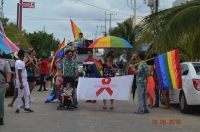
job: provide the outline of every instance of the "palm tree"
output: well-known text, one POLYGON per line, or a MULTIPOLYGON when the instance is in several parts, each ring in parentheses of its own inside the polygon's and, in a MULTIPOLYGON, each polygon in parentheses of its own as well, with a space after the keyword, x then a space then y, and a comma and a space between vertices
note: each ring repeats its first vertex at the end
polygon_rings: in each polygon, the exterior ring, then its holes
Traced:
POLYGON ((116 55, 114 56, 118 58, 119 57, 123 54, 126 54, 127 58, 127 62, 128 60, 129 62, 132 57, 134 51, 137 51, 138 47, 139 48, 136 44, 135 39, 135 33, 136 35, 135 29, 137 28, 133 29, 132 26, 132 19, 130 18, 128 19, 122 23, 119 23, 117 24, 118 26, 111 30, 110 31, 110 35, 115 36, 122 38, 123 38, 129 42, 134 48, 133 49, 129 49, 117 50, 113 53, 116 55))
POLYGON ((195 60, 196 58, 200 59, 200 51, 199 53, 200 45, 200 31, 199 33, 200 27, 200 0, 194 0, 194 1, 175 7, 168 9, 162 11, 157 13, 152 14, 144 18, 144 20, 140 23, 137 33, 138 31, 137 37, 140 38, 139 41, 141 43, 147 43, 151 45, 148 51, 148 55, 149 54, 153 52, 156 52, 157 54, 166 52, 176 48, 179 48, 181 52, 181 57, 185 59, 186 60, 195 60))

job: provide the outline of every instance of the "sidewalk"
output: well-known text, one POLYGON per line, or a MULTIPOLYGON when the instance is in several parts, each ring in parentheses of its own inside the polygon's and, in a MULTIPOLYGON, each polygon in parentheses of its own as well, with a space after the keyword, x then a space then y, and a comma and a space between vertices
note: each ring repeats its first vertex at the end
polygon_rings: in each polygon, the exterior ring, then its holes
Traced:
POLYGON ((102 109, 103 105, 102 101, 99 101, 95 104, 90 103, 86 103, 83 101, 79 101, 79 108, 72 111, 65 110, 57 111, 57 107, 60 103, 50 103, 46 104, 44 103, 51 91, 45 92, 37 92, 38 87, 35 88, 31 97, 34 101, 34 103, 30 103, 30 107, 36 112, 32 113, 27 113, 21 110, 19 114, 15 114, 15 107, 11 108, 7 107, 8 103, 11 101, 11 97, 5 98, 5 117, 4 121, 5 125, 0 126, 0 132, 57 132, 55 131, 64 132, 64 131, 71 132, 69 131, 76 132, 148 132, 153 132, 157 131, 162 132, 175 132, 192 131, 196 132, 200 130, 199 119, 200 113, 192 114, 184 114, 180 113, 177 105, 172 105, 170 110, 165 110, 158 108, 151 109, 149 114, 138 115, 133 112, 137 110, 137 95, 135 102, 130 99, 130 101, 114 101, 114 110, 109 110, 109 101, 106 110, 102 109), (172 125, 166 124, 160 124, 154 125, 151 121, 155 119, 160 122, 160 120, 173 120, 180 119, 182 123, 178 125, 176 124, 172 125))

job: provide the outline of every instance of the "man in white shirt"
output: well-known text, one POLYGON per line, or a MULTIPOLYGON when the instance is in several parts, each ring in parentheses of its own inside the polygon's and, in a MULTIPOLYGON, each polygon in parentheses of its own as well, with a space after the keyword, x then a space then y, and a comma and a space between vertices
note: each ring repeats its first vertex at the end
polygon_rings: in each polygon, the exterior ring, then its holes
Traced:
POLYGON ((25 101, 25 106, 24 110, 30 112, 34 112, 34 111, 30 109, 29 104, 29 99, 30 93, 29 86, 27 80, 27 72, 26 70, 24 60, 23 62, 24 56, 24 50, 22 49, 20 49, 18 53, 18 57, 19 59, 15 62, 15 66, 16 80, 16 88, 18 88, 18 96, 16 106, 17 104, 16 108, 16 112, 14 113, 19 113, 21 101, 21 99, 24 95, 25 101))

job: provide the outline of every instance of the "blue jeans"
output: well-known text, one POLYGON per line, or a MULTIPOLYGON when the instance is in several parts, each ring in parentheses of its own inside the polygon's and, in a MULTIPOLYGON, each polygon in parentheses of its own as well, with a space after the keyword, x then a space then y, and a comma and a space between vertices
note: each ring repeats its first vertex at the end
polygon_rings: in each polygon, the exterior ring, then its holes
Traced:
POLYGON ((149 111, 148 108, 147 102, 147 98, 146 91, 147 85, 137 84, 138 97, 138 101, 139 105, 138 112, 145 113, 143 112, 149 111))

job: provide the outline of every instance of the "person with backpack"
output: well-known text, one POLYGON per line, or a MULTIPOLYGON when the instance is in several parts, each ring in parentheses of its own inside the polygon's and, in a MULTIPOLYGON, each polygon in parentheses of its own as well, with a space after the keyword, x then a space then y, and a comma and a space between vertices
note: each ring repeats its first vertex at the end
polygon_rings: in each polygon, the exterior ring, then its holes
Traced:
POLYGON ((4 115, 4 99, 6 91, 7 90, 8 90, 10 86, 9 83, 11 79, 11 71, 10 66, 8 62, 2 59, 0 59, 0 125, 4 125, 4 119, 3 121, 4 115))

